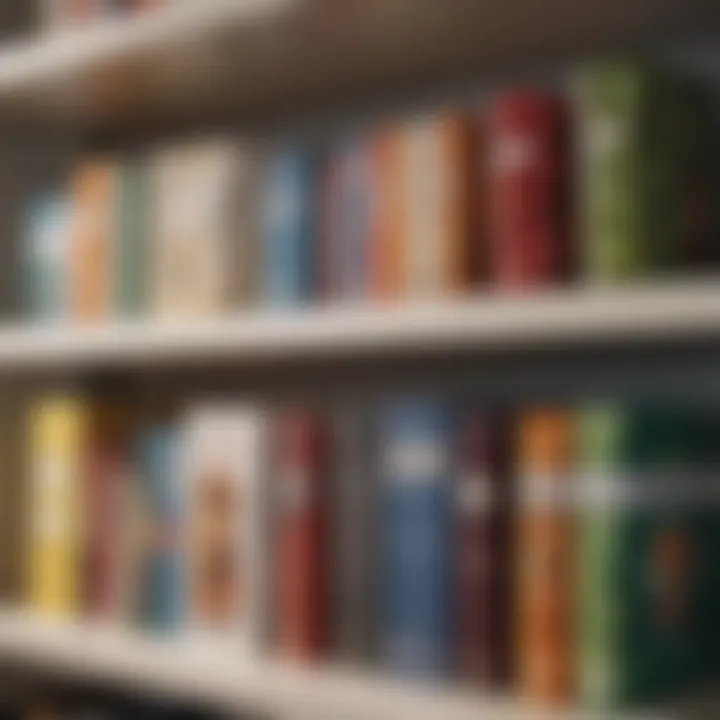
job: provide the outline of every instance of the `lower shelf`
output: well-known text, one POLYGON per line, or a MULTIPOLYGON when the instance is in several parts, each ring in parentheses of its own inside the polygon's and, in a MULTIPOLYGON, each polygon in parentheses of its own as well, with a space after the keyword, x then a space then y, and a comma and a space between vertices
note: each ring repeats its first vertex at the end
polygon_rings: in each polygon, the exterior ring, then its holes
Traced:
MULTIPOLYGON (((136 634, 114 627, 93 626, 40 619, 22 612, 0 611, 0 659, 28 664, 50 674, 57 674, 70 679, 101 683, 135 692, 163 695, 181 701, 203 702, 226 710, 250 710, 288 717, 306 717, 361 720, 595 720, 609 716, 570 709, 544 709, 526 706, 510 699, 492 698, 468 691, 439 689, 396 682, 366 674, 333 668, 299 668, 280 663, 246 657, 238 650, 198 643, 188 639, 164 639, 136 634)), ((686 708, 641 714, 629 714, 627 719, 680 720, 689 717, 686 708)), ((706 717, 718 717, 716 712, 706 717)))

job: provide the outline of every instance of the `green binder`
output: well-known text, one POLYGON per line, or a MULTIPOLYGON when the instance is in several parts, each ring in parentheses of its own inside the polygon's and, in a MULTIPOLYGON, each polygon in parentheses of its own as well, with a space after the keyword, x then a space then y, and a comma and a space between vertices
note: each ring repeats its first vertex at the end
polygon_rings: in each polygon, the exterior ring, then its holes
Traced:
POLYGON ((584 502, 578 527, 579 692, 582 700, 592 707, 613 708, 653 703, 681 692, 695 672, 695 650, 692 640, 697 592, 694 561, 697 539, 686 503, 667 500, 668 494, 656 492, 692 470, 692 459, 687 440, 687 425, 682 415, 659 409, 635 409, 610 406, 583 411, 581 420, 584 502))
POLYGON ((578 128, 581 163, 580 171, 581 265, 585 277, 599 282, 613 282, 716 265, 720 254, 719 214, 716 201, 718 189, 718 145, 717 118, 709 91, 699 84, 664 71, 619 63, 590 68, 581 74, 578 84, 578 128))

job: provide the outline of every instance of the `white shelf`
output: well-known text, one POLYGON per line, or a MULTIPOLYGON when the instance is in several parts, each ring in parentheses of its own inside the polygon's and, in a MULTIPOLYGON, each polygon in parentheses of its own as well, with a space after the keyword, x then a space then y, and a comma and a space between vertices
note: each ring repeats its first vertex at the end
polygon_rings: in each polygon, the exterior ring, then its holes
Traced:
POLYGON ((41 33, 31 39, 5 43, 0 56, 0 93, 12 93, 41 82, 63 81, 69 76, 87 72, 90 68, 108 63, 124 63, 150 50, 158 52, 169 42, 190 42, 223 25, 230 24, 236 28, 272 20, 278 11, 298 0, 211 0, 204 2, 180 2, 157 8, 138 15, 98 22, 93 25, 63 29, 45 35, 41 33))
MULTIPOLYGON (((540 709, 506 699, 492 700, 475 692, 435 689, 423 685, 403 684, 357 672, 325 668, 295 668, 275 662, 252 660, 230 652, 193 644, 190 640, 163 640, 137 636, 118 629, 85 626, 37 619, 22 613, 5 611, 0 614, 0 657, 22 662, 67 676, 173 697, 180 700, 199 701, 225 709, 249 709, 292 717, 316 717, 336 720, 368 718, 384 720, 597 720, 608 716, 572 710, 540 709)), ((679 720, 685 716, 668 711, 651 713, 652 720, 679 720)), ((631 714, 628 718, 643 720, 645 716, 631 714)))
POLYGON ((0 51, 0 111, 22 118, 30 116, 44 123, 67 121, 95 130, 163 131, 169 126, 195 127, 200 121, 237 115, 251 119, 302 113, 311 108, 326 110, 433 88, 446 91, 449 83, 459 83, 503 70, 622 48, 642 46, 662 40, 706 35, 720 27, 720 7, 706 0, 636 0, 631 3, 609 3, 605 0, 543 0, 542 17, 534 16, 535 5, 524 0, 506 0, 502 3, 455 0, 349 0, 337 4, 324 0, 196 0, 162 8, 151 14, 52 37, 42 37, 15 43, 0 51))
POLYGON ((252 34, 262 27, 270 25, 299 0, 195 0, 168 4, 137 15, 59 31, 7 42, 0 49, 0 108, 7 117, 30 117, 45 122, 76 122, 80 129, 96 129, 132 120, 133 114, 145 120, 149 111, 176 107, 184 92, 196 93, 187 100, 192 103, 201 101, 203 91, 217 86, 218 77, 213 77, 221 60, 225 66, 225 82, 230 83, 230 75, 236 71, 233 57, 219 58, 218 39, 229 34, 242 45, 252 45, 252 34))
POLYGON ((83 369, 202 363, 232 360, 234 367, 255 363, 305 361, 351 362, 361 358, 381 360, 411 354, 415 357, 444 356, 462 350, 488 354, 503 351, 518 352, 570 347, 587 348, 638 345, 655 340, 672 343, 696 339, 720 339, 720 281, 589 290, 569 290, 517 297, 490 296, 443 302, 420 302, 391 306, 342 306, 282 312, 249 311, 232 317, 185 322, 156 320, 79 326, 0 326, 0 370, 83 369))

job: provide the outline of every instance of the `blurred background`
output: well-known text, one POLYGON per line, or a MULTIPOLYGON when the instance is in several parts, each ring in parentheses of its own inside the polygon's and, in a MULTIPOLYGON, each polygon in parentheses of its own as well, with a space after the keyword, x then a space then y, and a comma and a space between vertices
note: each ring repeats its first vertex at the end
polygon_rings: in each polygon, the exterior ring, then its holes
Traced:
POLYGON ((325 718, 329 720, 631 718, 693 720, 720 717, 720 104, 720 4, 709 0, 542 0, 0 0, 0 715, 11 718, 325 718))

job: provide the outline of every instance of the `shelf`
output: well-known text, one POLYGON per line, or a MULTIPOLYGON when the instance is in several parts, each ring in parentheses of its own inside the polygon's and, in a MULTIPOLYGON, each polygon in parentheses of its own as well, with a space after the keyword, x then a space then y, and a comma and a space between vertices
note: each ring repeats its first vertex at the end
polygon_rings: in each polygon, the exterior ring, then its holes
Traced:
POLYGON ((544 64, 613 51, 637 51, 668 40, 710 37, 720 28, 720 5, 709 0, 636 0, 631 3, 565 0, 506 0, 502 3, 474 0, 315 0, 204 0, 179 4, 110 24, 17 42, 0 51, 0 112, 6 117, 64 123, 101 132, 160 132, 233 118, 254 121, 366 105, 371 101, 397 100, 399 95, 428 90, 447 92, 448 87, 509 70, 538 68, 544 64))
POLYGON ((437 692, 396 686, 388 682, 368 680, 341 671, 300 669, 268 662, 254 662, 240 655, 196 645, 189 640, 158 640, 100 627, 87 627, 31 618, 21 613, 0 613, 0 656, 98 682, 130 686, 180 699, 209 702, 224 708, 246 708, 282 714, 288 712, 342 717, 353 712, 362 712, 362 717, 393 718, 442 718, 446 720, 519 718, 523 715, 509 714, 509 704, 502 701, 489 702, 471 694, 437 692))
POLYGON ((185 322, 154 320, 91 326, 0 326, 0 371, 147 367, 232 362, 233 367, 273 363, 353 363, 358 360, 379 361, 411 357, 421 358, 444 357, 456 352, 486 355, 573 348, 583 349, 610 348, 616 345, 640 347, 655 340, 669 345, 708 339, 720 340, 720 281, 589 290, 564 290, 518 297, 488 296, 463 300, 411 303, 392 306, 343 306, 280 312, 256 311, 225 318, 185 322))
POLYGON ((219 40, 231 34, 247 54, 251 45, 262 55, 264 41, 256 36, 263 27, 278 27, 279 17, 296 0, 203 0, 199 2, 179 2, 156 8, 137 16, 114 19, 91 26, 64 29, 4 44, 0 50, 0 109, 6 118, 29 118, 52 123, 71 123, 81 130, 92 130, 118 124, 141 122, 158 112, 171 116, 205 100, 220 97, 237 78, 240 83, 248 71, 236 68, 237 55, 220 54, 219 40), (223 70, 224 78, 215 77, 223 70))
MULTIPOLYGON (((106 627, 92 627, 33 618, 23 613, 6 611, 0 613, 0 658, 21 662, 64 677, 134 689, 187 701, 204 703, 224 709, 249 709, 291 717, 374 718, 380 720, 565 720, 599 720, 608 716, 586 712, 531 707, 506 699, 491 699, 471 691, 434 689, 426 685, 394 682, 364 673, 328 668, 295 668, 276 662, 254 660, 226 650, 214 650, 211 646, 194 644, 191 640, 153 639, 106 627)), ((648 716, 656 720, 680 720, 684 715, 660 711, 648 716)), ((628 714, 628 720, 645 720, 645 714, 628 714)))

